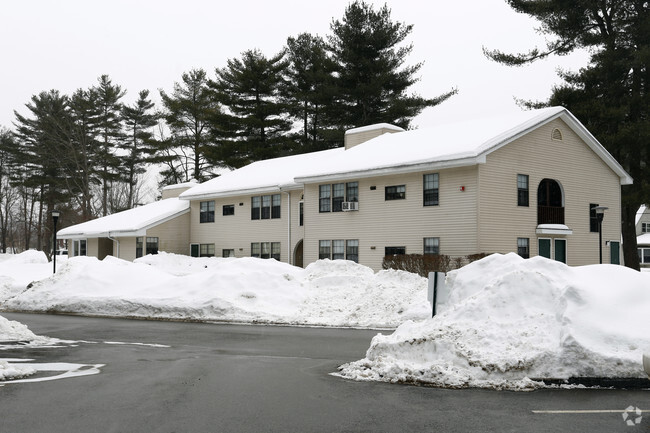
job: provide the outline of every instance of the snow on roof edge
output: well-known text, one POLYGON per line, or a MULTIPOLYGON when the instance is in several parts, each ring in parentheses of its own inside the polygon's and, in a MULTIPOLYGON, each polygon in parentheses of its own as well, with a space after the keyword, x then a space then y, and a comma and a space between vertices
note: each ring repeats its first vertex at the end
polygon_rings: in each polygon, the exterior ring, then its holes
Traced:
POLYGON ((406 131, 402 128, 388 123, 378 123, 376 124, 368 125, 360 127, 350 129, 345 131, 345 135, 351 134, 371 131, 379 129, 387 129, 400 132, 406 131))

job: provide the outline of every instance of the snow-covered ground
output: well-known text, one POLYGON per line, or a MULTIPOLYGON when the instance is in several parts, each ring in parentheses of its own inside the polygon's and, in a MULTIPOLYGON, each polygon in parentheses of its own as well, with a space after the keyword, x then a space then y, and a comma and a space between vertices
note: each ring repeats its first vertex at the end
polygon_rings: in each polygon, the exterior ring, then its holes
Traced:
MULTIPOLYGON (((426 299, 427 279, 401 271, 378 271, 347 261, 318 261, 303 269, 275 261, 250 258, 194 258, 164 253, 139 259, 133 263, 109 257, 101 261, 85 256, 58 262, 55 276, 42 253, 29 252, 14 256, 0 257, 0 308, 6 310, 70 312, 93 315, 191 320, 349 327, 398 328, 391 334, 379 334, 373 339, 365 359, 342 366, 338 374, 349 379, 400 382, 421 382, 457 388, 469 386, 527 389, 540 385, 530 379, 581 377, 643 377, 642 352, 650 349, 650 273, 639 273, 620 266, 603 265, 572 268, 540 257, 524 260, 514 254, 490 256, 447 275, 449 297, 435 318, 429 319, 431 307, 426 299)), ((31 340, 38 338, 21 325, 0 318, 0 340, 31 340)), ((11 376, 14 364, 0 363, 0 379, 11 376)))

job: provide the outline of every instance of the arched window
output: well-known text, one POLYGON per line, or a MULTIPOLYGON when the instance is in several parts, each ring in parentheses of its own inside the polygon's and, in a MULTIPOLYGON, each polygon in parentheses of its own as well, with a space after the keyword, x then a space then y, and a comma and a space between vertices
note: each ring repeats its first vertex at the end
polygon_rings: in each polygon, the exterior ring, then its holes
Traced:
POLYGON ((562 189, 559 183, 552 179, 543 179, 540 183, 537 190, 538 216, 538 224, 564 224, 564 202, 562 189))

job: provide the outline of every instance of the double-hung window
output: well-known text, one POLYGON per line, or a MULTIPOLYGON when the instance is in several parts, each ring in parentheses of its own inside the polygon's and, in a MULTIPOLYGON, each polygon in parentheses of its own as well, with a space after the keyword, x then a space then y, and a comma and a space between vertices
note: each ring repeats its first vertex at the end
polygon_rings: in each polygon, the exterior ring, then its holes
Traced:
POLYGON ((522 258, 527 259, 531 256, 530 255, 529 238, 517 238, 517 252, 522 258))
POLYGON ((597 233, 599 232, 598 217, 595 208, 598 207, 598 204, 592 203, 590 203, 589 208, 589 222, 590 232, 597 233))
POLYGON ((354 262, 358 263, 359 259, 359 241, 357 240, 347 240, 346 243, 346 259, 354 262))
POLYGON ((200 244, 200 257, 214 257, 215 255, 215 245, 213 244, 200 244))
POLYGON ((424 238, 424 242, 423 249, 424 255, 438 255, 440 251, 440 247, 439 238, 437 237, 427 237, 429 238, 424 238))
POLYGON ((342 204, 345 199, 345 184, 341 183, 337 184, 332 184, 332 212, 342 212, 342 204))
POLYGON ((319 259, 348 260, 358 263, 359 257, 359 243, 358 239, 353 239, 349 240, 319 240, 319 259))
POLYGON ((146 255, 151 254, 158 254, 159 237, 146 237, 146 252, 145 250, 146 255))
POLYGON ((650 233, 650 223, 644 223, 646 222, 642 223, 642 232, 645 233, 650 233))
POLYGON ((439 173, 433 173, 431 174, 425 174, 423 177, 423 206, 434 206, 439 205, 439 173))
POLYGON ((518 206, 525 206, 525 207, 529 206, 529 176, 527 175, 517 174, 517 202, 518 206))
POLYGON ((276 219, 281 218, 281 194, 275 194, 273 195, 255 196, 251 198, 251 220, 268 219, 276 219))
POLYGON ((406 185, 397 185, 393 186, 385 186, 385 201, 392 200, 400 200, 406 198, 406 185))
POLYGON ((639 260, 640 264, 650 264, 650 248, 638 248, 638 252, 639 260))
MULTIPOLYGON (((256 257, 266 259, 273 258, 279 261, 280 260, 281 246, 281 242, 256 242, 251 244, 251 257, 256 257)), ((234 250, 233 255, 234 257, 234 250)))
POLYGON ((215 201, 204 201, 200 203, 200 223, 210 223, 215 221, 215 201))
POLYGON ((319 243, 319 259, 330 259, 331 257, 331 241, 327 240, 320 240, 319 243))
POLYGON ((139 258, 143 256, 143 237, 136 237, 136 258, 139 258))
POLYGON ((341 260, 345 259, 345 241, 343 240, 333 240, 332 243, 332 259, 335 260, 341 260))
POLYGON ((223 205, 222 210, 222 214, 223 216, 227 216, 234 215, 235 210, 235 206, 233 205, 223 205))
POLYGON ((331 185, 327 184, 328 185, 319 185, 319 212, 330 212, 331 208, 330 197, 331 199, 331 185))

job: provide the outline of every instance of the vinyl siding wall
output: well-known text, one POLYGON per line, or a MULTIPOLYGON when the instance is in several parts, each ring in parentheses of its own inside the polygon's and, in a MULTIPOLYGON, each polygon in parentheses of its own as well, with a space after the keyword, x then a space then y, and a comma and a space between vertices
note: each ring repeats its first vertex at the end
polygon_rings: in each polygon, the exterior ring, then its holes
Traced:
MULTIPOLYGON (((147 230, 146 237, 159 237, 158 249, 169 253, 189 255, 190 249, 190 213, 186 213, 175 218, 158 225, 147 230)), ((135 256, 135 239, 132 247, 133 253, 135 256)), ((146 239, 143 239, 143 243, 146 243, 146 239)))
MULTIPOLYGON (((376 270, 380 270, 386 246, 405 246, 407 254, 422 254, 424 237, 440 237, 440 253, 453 256, 462 256, 478 252, 477 245, 477 167, 456 169, 436 170, 410 174, 361 179, 349 178, 347 182, 359 181, 359 211, 319 213, 319 184, 306 185, 304 194, 305 210, 305 224, 304 259, 306 265, 318 259, 320 240, 344 240, 357 239, 359 243, 359 262, 376 270), (439 206, 423 206, 423 175, 427 173, 439 173, 439 206), (406 185, 406 199, 385 201, 385 186, 406 185), (371 185, 377 188, 371 191, 371 185), (466 189, 461 191, 461 185, 466 189)), ((345 181, 330 182, 340 183, 345 181)))
MULTIPOLYGON (((190 235, 191 243, 202 244, 215 244, 215 257, 222 257, 222 249, 234 249, 236 257, 249 257, 251 253, 251 243, 258 242, 281 242, 281 261, 288 262, 289 252, 287 247, 288 243, 288 201, 287 194, 283 192, 281 196, 281 218, 275 219, 251 220, 251 195, 215 199, 215 221, 211 223, 200 223, 200 202, 211 199, 192 201, 190 206, 191 224, 191 231, 190 235), (234 215, 224 216, 222 210, 224 205, 234 205, 234 215)), ((301 194, 295 190, 292 194, 292 227, 298 224, 298 203, 301 194)), ((292 247, 298 241, 297 236, 292 236, 292 247)), ((272 195, 278 193, 266 193, 258 195, 272 195)))
MULTIPOLYGON (((517 237, 530 238, 530 257, 538 254, 538 238, 563 238, 567 240, 567 265, 579 265, 598 263, 598 233, 589 233, 589 204, 594 203, 608 207, 603 222, 603 242, 610 240, 619 241, 621 236, 621 224, 620 213, 621 191, 619 177, 559 118, 487 155, 487 163, 479 166, 479 179, 480 185, 478 223, 480 251, 485 253, 517 251, 517 237), (565 225, 573 230, 573 234, 565 236, 536 234, 537 222, 537 188, 544 178, 554 179, 562 186, 565 206, 565 225), (529 175, 529 207, 517 206, 517 174, 529 175), (561 130, 563 141, 551 139, 554 128, 561 130)), ((609 263, 610 255, 609 246, 603 245, 603 263, 609 263)))

